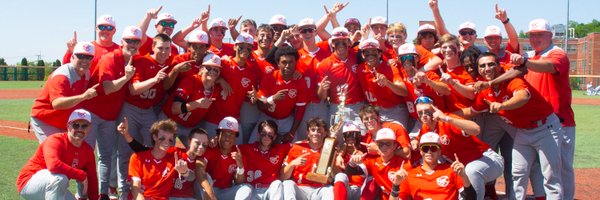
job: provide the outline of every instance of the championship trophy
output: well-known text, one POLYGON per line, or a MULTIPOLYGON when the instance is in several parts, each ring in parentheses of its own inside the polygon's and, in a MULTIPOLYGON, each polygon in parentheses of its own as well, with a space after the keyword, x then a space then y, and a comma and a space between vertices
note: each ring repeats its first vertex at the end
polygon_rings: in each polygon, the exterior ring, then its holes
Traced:
POLYGON ((334 116, 331 116, 331 122, 330 120, 331 127, 330 131, 331 135, 324 139, 323 147, 322 147, 319 159, 317 163, 316 169, 313 169, 313 172, 309 172, 306 178, 311 181, 319 183, 326 184, 333 178, 332 169, 334 164, 333 160, 335 157, 335 145, 336 135, 339 130, 343 124, 344 120, 348 119, 349 113, 348 109, 345 106, 345 102, 348 85, 344 84, 336 87, 340 103, 338 106, 338 110, 334 116))

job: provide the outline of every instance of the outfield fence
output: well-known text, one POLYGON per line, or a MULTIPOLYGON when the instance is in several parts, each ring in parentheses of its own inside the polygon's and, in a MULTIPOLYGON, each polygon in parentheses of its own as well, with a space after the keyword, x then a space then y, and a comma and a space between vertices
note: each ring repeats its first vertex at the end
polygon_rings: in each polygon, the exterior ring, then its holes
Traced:
POLYGON ((22 81, 42 81, 46 79, 46 77, 57 67, 47 66, 0 66, 0 81, 15 81, 17 80, 22 81))

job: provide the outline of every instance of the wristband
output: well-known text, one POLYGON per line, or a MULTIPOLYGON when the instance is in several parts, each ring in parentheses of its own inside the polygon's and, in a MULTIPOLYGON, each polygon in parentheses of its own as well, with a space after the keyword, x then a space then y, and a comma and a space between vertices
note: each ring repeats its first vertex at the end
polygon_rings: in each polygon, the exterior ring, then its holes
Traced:
POLYGON ((526 67, 527 61, 528 63, 528 58, 526 57, 524 57, 524 60, 522 66, 526 67))
POLYGON ((510 22, 510 18, 507 18, 507 20, 501 22, 504 24, 506 24, 510 22))
POLYGON ((393 185, 392 188, 392 192, 399 192, 400 188, 399 190, 399 185, 393 185))
POLYGON ((237 173, 239 175, 244 175, 245 170, 243 169, 245 168, 242 168, 238 167, 237 170, 236 174, 237 173))
POLYGON ((184 102, 182 104, 181 102, 181 107, 180 110, 181 108, 181 113, 187 113, 188 112, 186 103, 184 102))
POLYGON ((272 104, 274 104, 274 101, 273 96, 271 96, 267 98, 267 103, 272 104))

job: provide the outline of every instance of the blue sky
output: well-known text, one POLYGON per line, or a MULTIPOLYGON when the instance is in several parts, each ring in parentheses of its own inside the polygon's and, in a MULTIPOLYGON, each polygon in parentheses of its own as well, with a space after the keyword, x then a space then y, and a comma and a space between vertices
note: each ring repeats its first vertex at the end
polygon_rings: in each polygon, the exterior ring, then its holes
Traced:
MULTIPOLYGON (((19 1, 2 1, 2 18, 0 22, 2 29, 0 45, 0 58, 5 58, 8 64, 15 64, 25 57, 29 60, 35 60, 37 54, 41 54, 43 60, 50 61, 61 59, 66 49, 66 41, 72 37, 74 31, 78 31, 78 41, 92 41, 94 36, 94 0, 60 0, 56 1, 20 0, 19 1)), ((114 39, 118 44, 121 33, 120 28, 130 25, 136 25, 149 9, 163 5, 163 12, 171 12, 178 21, 176 31, 187 25, 211 4, 211 18, 220 17, 226 19, 241 16, 254 19, 259 23, 266 23, 273 14, 285 14, 289 24, 296 23, 301 19, 307 17, 318 19, 324 14, 323 3, 330 8, 336 1, 320 1, 308 0, 304 1, 270 0, 243 1, 221 0, 208 1, 200 0, 98 0, 98 16, 111 13, 117 22, 117 32, 114 39)), ((518 31, 526 29, 529 21, 536 18, 545 18, 552 24, 566 23, 566 1, 530 0, 507 0, 503 1, 473 0, 439 0, 439 6, 449 31, 456 34, 459 24, 465 21, 471 21, 476 24, 479 35, 483 35, 486 26, 495 25, 502 27, 501 23, 494 18, 494 6, 497 2, 501 8, 505 8, 511 21, 518 31)), ((414 38, 420 20, 433 20, 432 15, 426 0, 389 0, 389 23, 402 22, 408 27, 409 39, 414 38)), ((364 24, 371 16, 386 16, 386 0, 354 0, 337 16, 341 23, 348 17, 358 17, 364 24)), ((586 23, 597 17, 597 10, 600 6, 600 1, 588 0, 579 0, 570 2, 570 19, 586 23)), ((152 36, 155 32, 152 26, 148 33, 152 36)))

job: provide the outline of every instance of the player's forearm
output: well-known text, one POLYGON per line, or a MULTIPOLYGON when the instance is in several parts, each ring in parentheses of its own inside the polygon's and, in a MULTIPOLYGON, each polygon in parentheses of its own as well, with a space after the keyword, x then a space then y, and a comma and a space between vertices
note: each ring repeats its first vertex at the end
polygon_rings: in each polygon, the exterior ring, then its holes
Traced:
POLYGON ((511 69, 497 77, 495 79, 490 81, 489 84, 490 86, 493 85, 499 84, 513 79, 517 77, 519 77, 527 73, 528 70, 527 67, 521 66, 516 66, 511 69))
POLYGON ((138 200, 144 200, 145 198, 143 194, 143 190, 141 188, 141 183, 138 181, 134 181, 132 188, 132 195, 133 199, 138 200))
POLYGON ((53 109, 58 110, 64 110, 69 109, 75 106, 81 102, 85 100, 85 93, 81 94, 67 97, 60 97, 55 99, 51 102, 52 106, 53 109))
POLYGON ((473 87, 464 85, 458 82, 455 82, 452 86, 460 95, 470 100, 474 100, 475 96, 474 89, 473 87))
POLYGON ((172 42, 178 46, 186 50, 188 49, 187 43, 185 42, 185 38, 193 29, 193 28, 188 26, 188 27, 185 28, 181 30, 174 34, 172 38, 172 42))
POLYGON ((445 25, 445 23, 440 13, 439 9, 432 9, 432 12, 434 17, 434 21, 437 31, 438 35, 443 35, 449 33, 445 25))
POLYGON ((158 83, 159 83, 158 79, 154 78, 153 78, 140 82, 130 84, 130 94, 133 96, 138 95, 147 91, 151 88, 158 83))
POLYGON ((410 148, 411 147, 401 147, 403 148, 399 148, 394 151, 394 154, 403 158, 406 159, 410 158, 411 153, 410 148))
POLYGON ((464 108, 456 111, 452 113, 454 114, 465 119, 470 119, 478 114, 474 112, 471 107, 467 107, 469 108, 464 108))
POLYGON ((233 39, 235 39, 241 34, 234 28, 230 28, 232 29, 229 29, 230 34, 233 39))
POLYGON ((472 121, 463 119, 456 118, 450 117, 452 116, 447 116, 446 119, 441 119, 448 123, 453 125, 464 131, 466 134, 471 135, 478 135, 480 132, 480 126, 476 123, 472 121))
POLYGON ((501 110, 512 110, 517 109, 525 105, 529 100, 529 93, 525 90, 514 91, 514 96, 507 101, 503 102, 501 108, 501 110))
POLYGON ((428 71, 435 70, 439 69, 439 67, 442 63, 443 62, 439 57, 435 56, 434 56, 421 68, 422 70, 420 71, 428 71))
POLYGON ((146 41, 147 37, 147 30, 149 26, 149 24, 152 19, 147 15, 145 15, 139 23, 138 21, 138 25, 137 25, 140 29, 142 33, 142 37, 141 44, 142 44, 146 41))
POLYGON ((285 166, 281 169, 280 176, 280 180, 286 180, 291 178, 293 171, 295 168, 296 167, 291 165, 287 164, 289 165, 283 165, 285 166))
POLYGON ((115 92, 119 90, 131 79, 126 76, 122 76, 121 78, 115 80, 109 81, 105 81, 101 84, 103 84, 104 91, 106 95, 115 92))
POLYGON ((554 65, 551 61, 537 60, 528 60, 525 65, 527 68, 533 71, 543 73, 556 73, 557 71, 554 65))
POLYGON ((511 45, 512 49, 517 52, 519 52, 519 48, 518 35, 514 27, 510 21, 509 19, 508 23, 504 24, 505 29, 507 33, 509 40, 508 44, 511 45))
POLYGON ((406 87, 404 83, 402 81, 398 81, 394 83, 395 82, 387 81, 386 86, 395 94, 401 96, 407 96, 408 92, 406 87))
POLYGON ((451 90, 449 86, 446 84, 440 81, 436 81, 430 80, 425 83, 430 87, 437 93, 441 95, 449 95, 451 94, 451 90))
POLYGON ((327 100, 328 96, 327 90, 323 88, 320 85, 317 91, 317 94, 320 100, 327 100))
POLYGON ((328 32, 327 34, 326 27, 329 21, 328 15, 327 13, 324 15, 317 21, 316 26, 316 30, 317 34, 320 38, 320 39, 324 41, 328 40, 330 36, 328 32))
POLYGON ((163 81, 163 88, 166 90, 170 89, 172 87, 176 80, 179 73, 174 67, 168 74, 166 78, 163 81))

